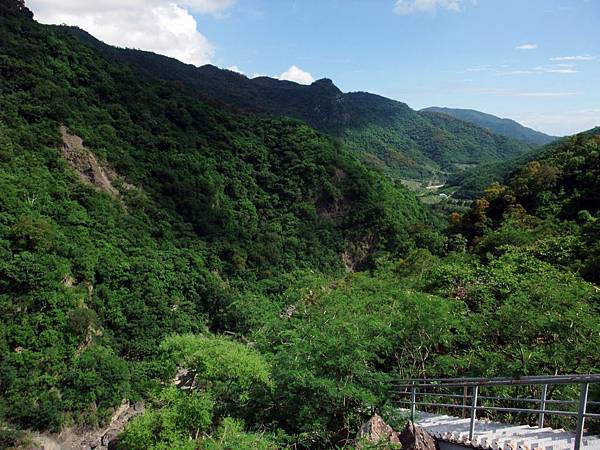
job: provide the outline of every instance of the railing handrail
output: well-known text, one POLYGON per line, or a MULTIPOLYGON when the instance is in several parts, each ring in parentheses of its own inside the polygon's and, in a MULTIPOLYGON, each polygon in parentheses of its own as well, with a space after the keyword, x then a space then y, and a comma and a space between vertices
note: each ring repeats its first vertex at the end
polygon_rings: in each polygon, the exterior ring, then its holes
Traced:
POLYGON ((400 380, 392 386, 398 388, 404 387, 411 388, 414 386, 423 387, 471 387, 476 386, 527 385, 546 385, 569 384, 585 384, 600 383, 600 374, 573 374, 569 375, 551 375, 531 376, 509 377, 492 377, 488 378, 478 377, 452 378, 413 378, 400 380))
MULTIPOLYGON (((545 415, 550 414, 577 417, 577 421, 574 450, 580 450, 583 436, 585 419, 600 419, 600 414, 592 414, 587 411, 588 404, 594 404, 598 402, 588 402, 588 392, 590 384, 600 383, 600 374, 571 374, 567 375, 550 375, 507 377, 492 377, 488 378, 478 377, 450 378, 415 378, 400 380, 393 387, 396 394, 411 394, 411 401, 398 401, 398 403, 410 404, 411 418, 414 420, 417 405, 464 409, 470 409, 470 416, 469 439, 472 440, 474 435, 475 422, 478 411, 485 411, 539 413, 538 426, 543 429, 545 415), (519 386, 521 385, 531 386, 536 385, 542 386, 541 397, 538 401, 540 405, 539 409, 485 406, 478 404, 479 388, 483 387, 504 386, 519 386), (580 385, 580 394, 578 402, 573 401, 568 403, 579 403, 578 412, 571 411, 551 410, 546 408, 547 403, 555 403, 547 397, 548 386, 555 385, 570 385, 580 385), (423 395, 433 397, 443 395, 430 392, 417 393, 419 389, 429 389, 457 388, 458 386, 464 388, 463 405, 418 401, 417 397, 423 395), (467 406, 466 399, 471 399, 471 404, 467 406), (467 395, 470 388, 472 395, 467 395)), ((506 398, 495 397, 500 400, 519 401, 515 398, 506 398)))

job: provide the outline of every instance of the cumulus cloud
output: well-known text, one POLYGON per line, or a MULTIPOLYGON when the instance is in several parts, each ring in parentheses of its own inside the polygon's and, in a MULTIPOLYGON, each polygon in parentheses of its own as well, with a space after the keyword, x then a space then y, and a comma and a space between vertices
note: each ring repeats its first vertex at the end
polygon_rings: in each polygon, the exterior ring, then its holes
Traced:
POLYGON ((516 49, 521 50, 533 50, 538 48, 538 45, 536 44, 531 44, 527 43, 529 44, 523 44, 516 47, 516 49))
POLYGON ((34 12, 37 20, 44 23, 76 25, 109 44, 121 47, 141 49, 151 51, 172 57, 184 62, 196 65, 202 65, 210 62, 214 56, 215 48, 202 33, 198 32, 198 24, 192 13, 219 15, 236 0, 106 0, 91 1, 71 0, 29 0, 28 5, 34 12))
MULTIPOLYGON (((401 15, 406 15, 416 13, 428 12, 430 13, 434 12, 438 9, 443 9, 456 12, 462 11, 462 6, 465 0, 396 0, 394 8, 394 13, 401 15)), ((471 1, 475 4, 475 0, 471 1)))
POLYGON ((296 65, 292 65, 290 68, 278 76, 276 77, 281 80, 285 80, 307 85, 313 83, 315 80, 313 76, 308 72, 301 69, 296 65))

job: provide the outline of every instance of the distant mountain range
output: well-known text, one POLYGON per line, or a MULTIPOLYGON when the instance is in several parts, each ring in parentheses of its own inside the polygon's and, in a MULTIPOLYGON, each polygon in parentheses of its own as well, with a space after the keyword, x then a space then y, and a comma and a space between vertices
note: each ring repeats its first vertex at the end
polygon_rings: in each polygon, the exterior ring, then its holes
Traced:
POLYGON ((549 143, 558 138, 551 136, 524 126, 513 120, 499 117, 489 114, 474 110, 466 109, 457 109, 441 107, 431 107, 420 110, 424 112, 432 112, 445 114, 489 130, 494 133, 510 138, 529 143, 539 145, 544 145, 549 143))
POLYGON ((58 29, 74 36, 110 58, 127 64, 145 79, 169 81, 183 86, 197 97, 233 111, 272 116, 286 116, 302 120, 318 130, 338 138, 363 161, 395 178, 410 179, 426 182, 445 179, 452 174, 481 163, 509 159, 533 149, 530 144, 505 137, 469 123, 444 115, 415 111, 403 103, 365 92, 342 93, 330 79, 322 79, 308 86, 264 77, 250 79, 238 73, 208 65, 198 67, 184 64, 174 59, 144 51, 115 48, 102 43, 81 29, 63 26, 58 29))

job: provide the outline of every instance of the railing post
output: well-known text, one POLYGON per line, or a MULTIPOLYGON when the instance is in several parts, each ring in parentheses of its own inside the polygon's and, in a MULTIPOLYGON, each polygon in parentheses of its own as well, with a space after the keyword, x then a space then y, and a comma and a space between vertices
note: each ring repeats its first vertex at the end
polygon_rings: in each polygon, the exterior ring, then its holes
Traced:
POLYGON ((583 436, 585 421, 585 417, 587 406, 587 400, 588 396, 589 384, 584 382, 581 386, 580 396, 577 425, 576 433, 575 437, 574 450, 580 450, 583 436))
POLYGON ((410 408, 411 421, 413 421, 414 423, 416 408, 416 390, 415 383, 413 380, 412 384, 411 397, 411 410, 410 408))
POLYGON ((471 414, 470 421, 469 436, 469 440, 472 441, 474 436, 475 423, 476 417, 477 406, 478 394, 478 385, 474 385, 472 389, 472 397, 471 414))
POLYGON ((541 428, 540 429, 544 427, 545 415, 546 402, 548 385, 544 384, 542 387, 541 397, 540 402, 540 408, 541 412, 539 413, 538 424, 538 428, 541 428))

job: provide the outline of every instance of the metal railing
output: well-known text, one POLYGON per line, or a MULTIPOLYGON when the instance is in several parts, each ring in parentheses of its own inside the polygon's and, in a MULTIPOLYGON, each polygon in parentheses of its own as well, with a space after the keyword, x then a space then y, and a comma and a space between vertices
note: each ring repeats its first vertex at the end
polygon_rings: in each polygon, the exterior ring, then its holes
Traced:
POLYGON ((477 378, 415 379, 403 380, 394 385, 393 393, 400 397, 395 402, 399 404, 410 405, 410 414, 413 421, 418 406, 423 406, 429 408, 455 408, 470 412, 469 440, 473 440, 477 413, 482 411, 538 414, 537 425, 543 429, 546 415, 573 417, 577 419, 576 425, 574 450, 580 450, 585 426, 585 419, 600 419, 600 414, 588 412, 588 406, 599 406, 600 402, 588 401, 589 385, 594 384, 600 384, 600 374, 589 375, 526 376, 514 378, 477 378), (480 396, 480 390, 486 388, 512 386, 539 387, 540 394, 539 398, 520 398, 500 396, 480 396), (556 387, 562 385, 579 385, 579 399, 549 399, 549 388, 556 387), (495 401, 538 404, 538 408, 507 407, 489 406, 483 405, 481 401, 495 401), (577 411, 570 411, 558 408, 548 409, 548 405, 577 405, 577 411), (451 389, 462 388, 464 393, 460 394, 448 393, 451 389), (436 403, 437 399, 451 399, 436 403), (451 403, 452 399, 461 401, 460 403, 451 403), (410 395, 410 400, 402 399, 410 395))

